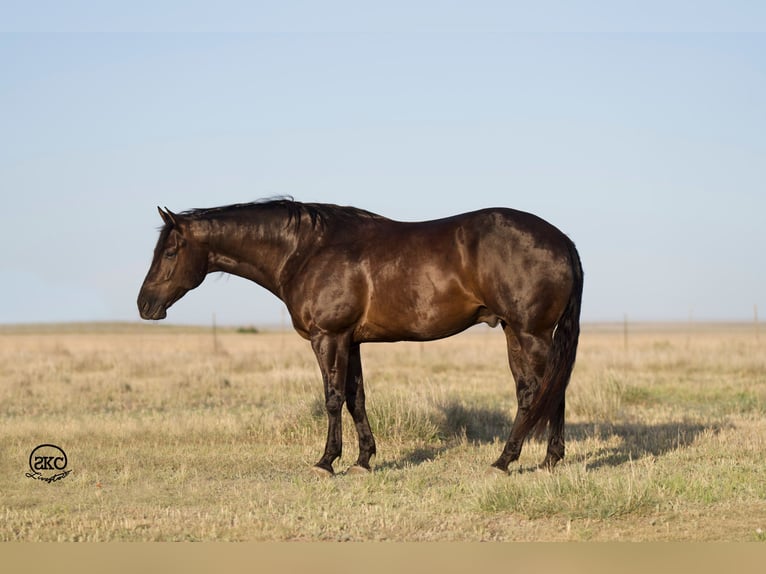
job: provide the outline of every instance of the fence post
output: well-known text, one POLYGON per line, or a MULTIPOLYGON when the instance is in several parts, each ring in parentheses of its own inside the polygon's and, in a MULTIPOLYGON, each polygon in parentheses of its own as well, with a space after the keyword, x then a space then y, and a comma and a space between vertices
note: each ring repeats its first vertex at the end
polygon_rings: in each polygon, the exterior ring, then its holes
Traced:
POLYGON ((218 354, 217 328, 216 321, 216 316, 215 311, 212 315, 212 328, 213 346, 213 350, 214 354, 218 354))
POLYGON ((628 350, 628 315, 624 313, 623 330, 624 350, 627 354, 628 350))

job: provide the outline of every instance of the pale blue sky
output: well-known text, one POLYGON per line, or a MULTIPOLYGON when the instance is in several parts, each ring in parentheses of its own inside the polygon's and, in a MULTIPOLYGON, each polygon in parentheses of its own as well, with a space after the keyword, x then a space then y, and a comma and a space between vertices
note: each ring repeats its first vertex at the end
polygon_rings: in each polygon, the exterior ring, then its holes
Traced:
MULTIPOLYGON (((507 206, 534 212, 561 228, 577 242, 586 272, 583 320, 688 320, 752 320, 753 305, 760 302, 766 316, 766 229, 766 11, 764 3, 714 2, 645 3, 551 2, 534 3, 492 2, 326 3, 322 2, 236 3, 132 3, 129 12, 86 2, 43 3, 27 14, 4 4, 0 35, 0 240, 3 264, 0 273, 0 323, 139 319, 134 303, 157 237, 157 204, 178 211, 289 194, 300 200, 355 205, 403 220, 429 219, 488 206, 507 206)), ((283 305, 266 291, 241 279, 213 276, 170 309, 167 322, 209 323, 214 312, 220 324, 279 324, 283 305)))

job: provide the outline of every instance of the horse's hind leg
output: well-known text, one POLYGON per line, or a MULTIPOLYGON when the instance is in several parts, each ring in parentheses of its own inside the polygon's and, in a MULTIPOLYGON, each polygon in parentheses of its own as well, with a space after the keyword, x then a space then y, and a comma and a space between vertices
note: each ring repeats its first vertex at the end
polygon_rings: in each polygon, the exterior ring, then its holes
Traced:
POLYGON ((546 456, 543 462, 541 463, 540 468, 551 469, 564 457, 565 449, 565 439, 564 435, 565 421, 565 401, 563 397, 561 402, 554 414, 550 419, 550 431, 546 456))
POLYGON ((519 458, 526 435, 522 435, 520 429, 522 421, 527 417, 530 405, 538 389, 543 376, 550 347, 550 340, 543 337, 526 333, 521 333, 517 336, 508 324, 503 323, 503 328, 506 335, 510 368, 516 383, 517 407, 517 413, 508 439, 502 453, 498 459, 492 466, 506 473, 509 464, 519 458))
POLYGON ((365 407, 365 398, 360 351, 360 345, 353 345, 350 350, 346 386, 346 405, 354 421, 359 441, 359 455, 356 465, 352 467, 351 472, 361 472, 370 470, 370 459, 376 452, 376 444, 369 423, 365 407))

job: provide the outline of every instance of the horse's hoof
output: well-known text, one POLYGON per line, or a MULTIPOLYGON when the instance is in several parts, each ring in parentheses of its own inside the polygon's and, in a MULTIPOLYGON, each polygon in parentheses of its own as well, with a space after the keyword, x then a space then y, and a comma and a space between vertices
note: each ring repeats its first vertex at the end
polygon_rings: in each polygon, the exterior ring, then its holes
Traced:
POLYGON ((368 475, 372 472, 368 469, 358 465, 354 465, 348 469, 347 474, 352 475, 359 476, 363 476, 368 475))
POLYGON ((537 470, 543 472, 553 472, 556 466, 560 459, 545 459, 537 468, 537 470))
POLYGON ((486 474, 490 476, 505 476, 509 475, 509 471, 501 469, 495 466, 491 466, 486 469, 486 474))
POLYGON ((313 466, 311 469, 312 473, 319 478, 329 478, 335 475, 333 472, 324 468, 317 466, 313 466))

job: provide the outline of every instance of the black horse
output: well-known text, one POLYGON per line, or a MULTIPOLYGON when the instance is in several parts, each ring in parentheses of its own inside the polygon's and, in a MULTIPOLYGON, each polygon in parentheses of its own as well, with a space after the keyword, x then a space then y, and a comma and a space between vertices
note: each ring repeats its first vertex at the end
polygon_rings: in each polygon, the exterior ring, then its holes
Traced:
POLYGON ((351 472, 367 472, 376 449, 365 408, 360 343, 435 340, 456 334, 477 323, 500 324, 506 336, 510 367, 516 383, 518 410, 507 443, 493 467, 506 473, 510 463, 519 457, 525 438, 532 432, 541 433, 549 426, 549 443, 542 467, 552 468, 564 455, 565 392, 576 357, 583 281, 581 262, 574 244, 560 231, 535 215, 504 208, 487 209, 437 220, 415 223, 398 222, 357 208, 302 203, 283 199, 174 213, 158 208, 164 222, 151 265, 137 300, 142 319, 164 319, 168 308, 212 272, 227 272, 252 280, 272 292, 286 304, 297 332, 311 342, 323 379, 329 426, 324 454, 313 469, 320 474, 331 474, 342 449, 341 412, 344 401, 353 419, 359 439, 359 457, 351 472))

